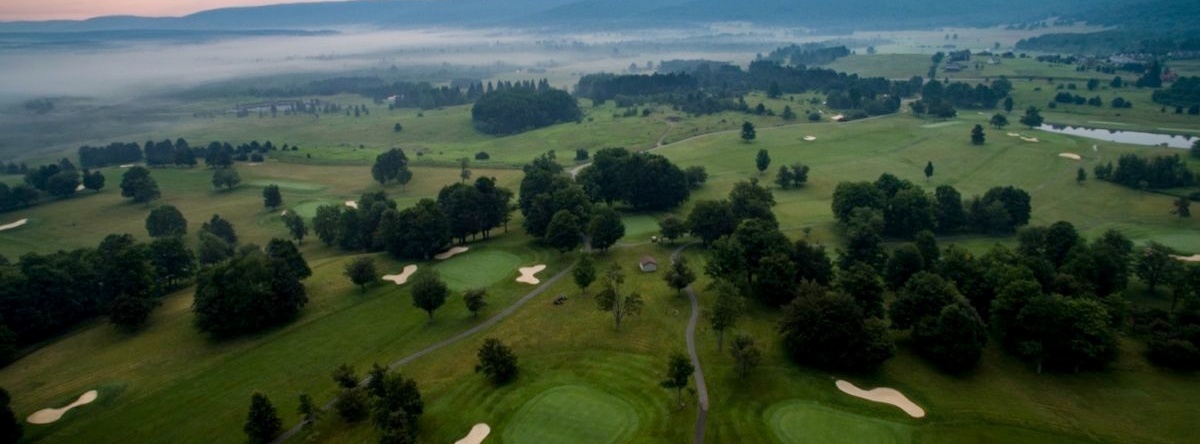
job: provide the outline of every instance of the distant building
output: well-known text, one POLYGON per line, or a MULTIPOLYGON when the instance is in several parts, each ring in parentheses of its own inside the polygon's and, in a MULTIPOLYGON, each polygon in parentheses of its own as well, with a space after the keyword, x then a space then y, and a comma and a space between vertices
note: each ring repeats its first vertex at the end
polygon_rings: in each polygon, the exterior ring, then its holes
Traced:
POLYGON ((644 272, 652 272, 656 271, 658 266, 657 262, 655 258, 650 256, 643 256, 639 262, 639 269, 644 272))
POLYGON ((964 64, 957 62, 950 62, 945 65, 944 70, 946 72, 959 72, 964 70, 967 68, 964 64))

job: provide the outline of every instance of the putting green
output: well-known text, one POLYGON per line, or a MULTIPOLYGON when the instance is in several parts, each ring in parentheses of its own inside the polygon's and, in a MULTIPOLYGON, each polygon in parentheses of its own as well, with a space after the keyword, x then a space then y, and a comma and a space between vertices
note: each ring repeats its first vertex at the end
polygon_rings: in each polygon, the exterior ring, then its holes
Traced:
POLYGON ((882 420, 825 407, 805 401, 792 400, 779 403, 767 409, 764 415, 766 421, 780 441, 787 444, 828 443, 892 443, 901 444, 911 442, 912 432, 911 428, 902 424, 882 420))
POLYGON ((485 247, 478 249, 474 248, 444 261, 435 261, 433 268, 439 272, 444 282, 454 291, 461 291, 469 289, 487 287, 511 276, 515 278, 518 267, 522 265, 522 260, 520 256, 506 252, 485 247))
POLYGON ((289 211, 297 214, 307 219, 312 219, 316 214, 317 208, 324 205, 333 204, 337 204, 340 202, 330 201, 319 201, 306 201, 291 207, 289 211))
POLYGON ((273 184, 278 186, 281 190, 299 192, 314 192, 322 190, 327 187, 323 184, 307 182, 286 181, 267 179, 252 180, 247 182, 248 185, 258 187, 265 187, 273 184))
POLYGON ((524 404, 507 424, 503 432, 503 442, 515 444, 542 443, 605 444, 627 442, 637 429, 638 417, 632 406, 620 399, 590 387, 574 385, 567 385, 546 390, 524 404))
POLYGON ((659 230, 658 220, 652 216, 646 215, 637 215, 633 216, 626 216, 622 218, 623 223, 625 226, 625 233, 626 237, 643 236, 643 235, 656 234, 659 230))

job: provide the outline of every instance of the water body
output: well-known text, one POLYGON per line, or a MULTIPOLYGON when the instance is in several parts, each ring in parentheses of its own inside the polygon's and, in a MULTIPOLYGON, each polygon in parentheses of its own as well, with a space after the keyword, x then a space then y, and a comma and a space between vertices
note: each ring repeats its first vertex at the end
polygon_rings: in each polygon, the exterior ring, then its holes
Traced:
POLYGON ((1189 149, 1196 138, 1192 136, 1187 136, 1116 130, 1068 126, 1055 126, 1044 124, 1038 129, 1050 132, 1078 136, 1112 142, 1149 146, 1165 146, 1173 148, 1189 149))

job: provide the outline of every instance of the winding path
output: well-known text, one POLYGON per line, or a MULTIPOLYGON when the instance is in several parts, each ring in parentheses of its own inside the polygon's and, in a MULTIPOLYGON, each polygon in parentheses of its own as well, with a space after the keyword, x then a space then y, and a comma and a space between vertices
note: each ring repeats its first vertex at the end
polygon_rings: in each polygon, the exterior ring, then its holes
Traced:
MULTIPOLYGON (((388 368, 393 370, 428 354, 455 343, 491 327, 512 314, 533 298, 539 295, 567 275, 574 267, 576 263, 572 263, 561 271, 545 281, 533 290, 494 316, 475 326, 446 339, 428 346, 391 363, 388 368)), ((300 432, 306 423, 302 421, 278 436, 272 443, 279 444, 288 440, 300 432)), ((329 412, 333 407, 336 398, 327 402, 321 407, 322 411, 329 412)), ((360 384, 364 385, 371 381, 369 377, 362 379, 360 384)), ((693 297, 693 322, 695 317, 695 301, 693 297)))
MULTIPOLYGON (((700 312, 698 299, 690 284, 685 290, 688 295, 691 306, 691 312, 686 331, 686 343, 692 364, 695 369, 694 378, 699 401, 697 408, 697 418, 694 431, 694 444, 704 444, 707 417, 709 406, 709 399, 704 375, 696 349, 695 340, 695 334, 700 312)), ((686 244, 675 249, 670 256, 673 263, 682 251, 689 246, 695 244, 686 244)))

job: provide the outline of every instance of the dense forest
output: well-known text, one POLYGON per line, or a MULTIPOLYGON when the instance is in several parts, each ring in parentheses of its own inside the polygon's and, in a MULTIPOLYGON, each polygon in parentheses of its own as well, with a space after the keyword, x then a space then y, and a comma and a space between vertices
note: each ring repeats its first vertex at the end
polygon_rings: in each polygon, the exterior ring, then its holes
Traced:
POLYGON ((514 83, 504 81, 493 91, 484 93, 476 102, 472 110, 472 119, 476 129, 487 134, 500 135, 514 134, 563 122, 577 121, 583 115, 574 97, 564 91, 552 88, 545 79, 535 84, 531 81, 514 83))
POLYGON ((769 53, 764 59, 785 65, 796 66, 824 65, 851 54, 850 50, 844 46, 835 46, 831 47, 824 43, 807 43, 800 45, 794 44, 776 49, 769 53))
POLYGON ((1167 89, 1156 90, 1153 94, 1152 99, 1154 102, 1172 106, 1187 107, 1194 109, 1200 106, 1200 77, 1190 76, 1192 77, 1182 77, 1175 81, 1167 89))

